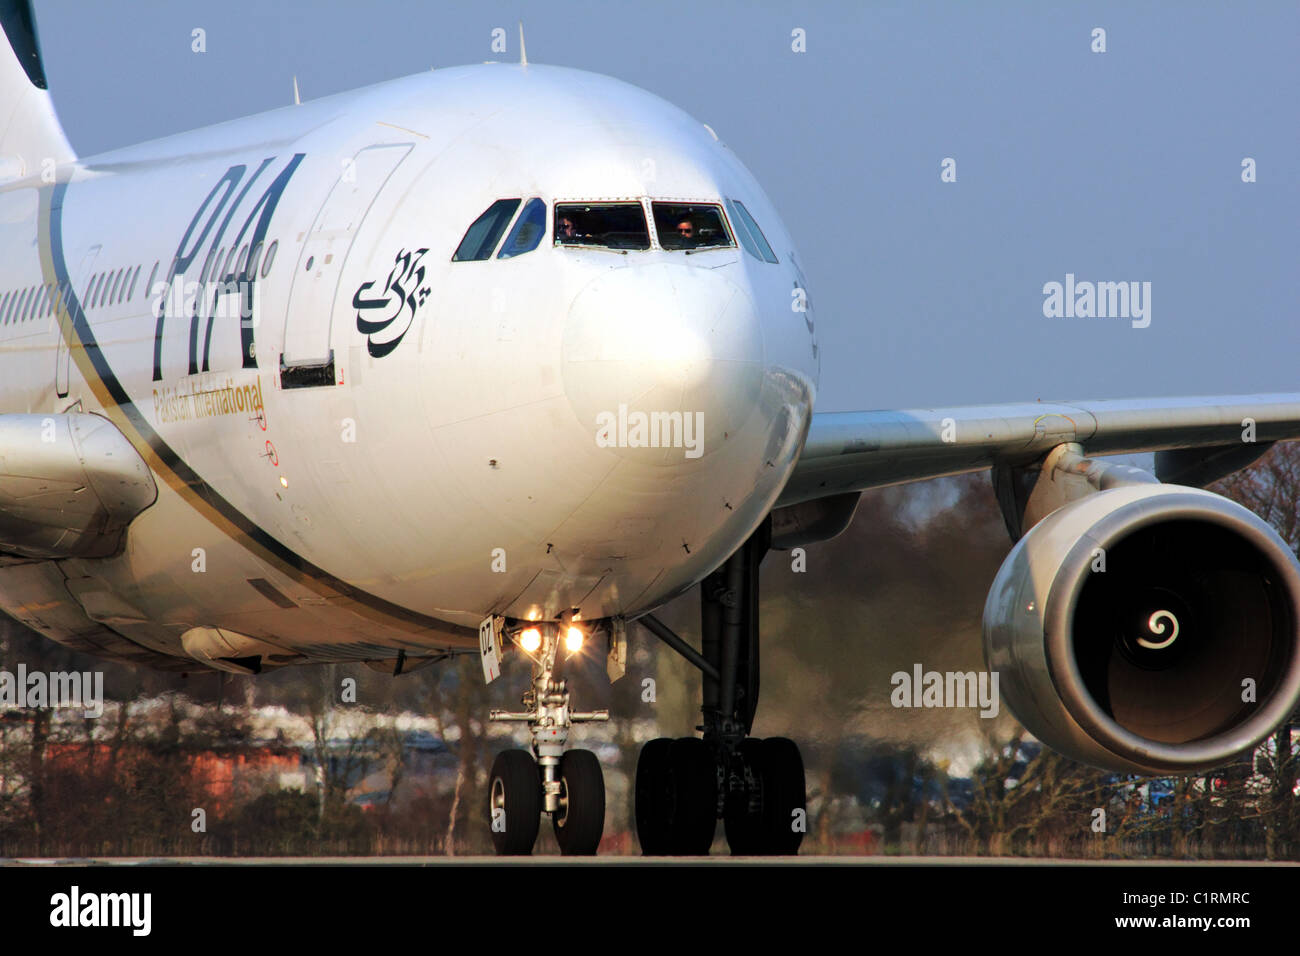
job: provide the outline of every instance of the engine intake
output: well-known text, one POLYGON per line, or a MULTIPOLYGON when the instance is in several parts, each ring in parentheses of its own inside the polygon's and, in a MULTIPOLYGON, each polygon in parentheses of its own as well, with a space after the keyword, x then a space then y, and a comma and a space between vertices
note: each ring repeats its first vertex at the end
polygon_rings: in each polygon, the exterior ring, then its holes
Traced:
POLYGON ((1295 711, 1300 697, 1300 564, 1281 538, 1261 519, 1236 503, 1207 491, 1171 485, 1136 484, 1093 493, 1057 509, 1035 524, 1011 551, 995 578, 984 611, 985 650, 989 667, 998 671, 1003 699, 1028 730, 1059 752, 1092 765, 1121 772, 1190 773, 1220 765, 1259 742, 1295 711))

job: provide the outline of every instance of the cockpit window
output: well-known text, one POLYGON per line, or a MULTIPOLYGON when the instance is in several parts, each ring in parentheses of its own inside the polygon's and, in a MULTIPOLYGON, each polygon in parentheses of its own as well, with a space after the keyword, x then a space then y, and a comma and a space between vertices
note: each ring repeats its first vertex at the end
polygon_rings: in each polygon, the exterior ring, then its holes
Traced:
POLYGON ((686 250, 734 246, 725 224, 721 208, 714 204, 693 204, 662 202, 653 202, 652 207, 659 244, 665 250, 686 250))
POLYGON ((769 263, 778 263, 777 259, 760 228, 741 201, 728 199, 727 203, 732 215, 732 220, 743 245, 750 254, 769 263))
POLYGON ((643 208, 639 202, 584 203, 555 204, 554 241, 556 245, 575 245, 600 247, 618 250, 647 250, 650 245, 648 229, 643 208))
POLYGON ((498 259, 506 259, 532 251, 538 246, 544 236, 546 224, 546 203, 537 197, 528 201, 497 256, 498 259))
POLYGON ((490 259, 502 234, 520 203, 520 199, 498 199, 481 215, 470 226, 452 258, 452 261, 478 261, 490 259))

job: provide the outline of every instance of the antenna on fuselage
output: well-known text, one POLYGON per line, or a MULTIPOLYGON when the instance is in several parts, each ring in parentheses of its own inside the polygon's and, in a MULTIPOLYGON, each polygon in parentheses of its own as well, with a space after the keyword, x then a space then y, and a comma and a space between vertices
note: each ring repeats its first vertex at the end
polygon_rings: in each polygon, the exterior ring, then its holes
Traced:
POLYGON ((525 47, 524 32, 521 19, 519 25, 520 49, 521 55, 520 66, 527 66, 526 48, 525 47))
POLYGON ((294 105, 301 105, 298 83, 296 73, 293 77, 293 87, 294 105))

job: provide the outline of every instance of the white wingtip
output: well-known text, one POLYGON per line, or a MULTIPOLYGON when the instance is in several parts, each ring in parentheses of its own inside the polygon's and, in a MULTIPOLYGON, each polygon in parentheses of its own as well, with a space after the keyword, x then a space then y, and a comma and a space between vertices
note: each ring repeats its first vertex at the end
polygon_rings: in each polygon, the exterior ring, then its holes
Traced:
POLYGON ((293 91, 294 105, 301 105, 301 102, 298 83, 296 75, 293 75, 293 91))
POLYGON ((523 26, 521 19, 519 22, 520 52, 521 58, 519 63, 523 66, 527 66, 527 60, 523 26))

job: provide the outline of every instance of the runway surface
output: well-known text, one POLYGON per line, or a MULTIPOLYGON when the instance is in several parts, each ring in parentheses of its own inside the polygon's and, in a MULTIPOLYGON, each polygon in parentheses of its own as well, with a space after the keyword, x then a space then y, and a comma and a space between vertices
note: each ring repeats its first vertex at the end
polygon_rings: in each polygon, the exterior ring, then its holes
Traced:
POLYGON ((622 856, 573 857, 548 856, 510 857, 486 856, 286 857, 50 858, 0 859, 0 866, 15 867, 156 866, 286 866, 307 867, 326 866, 449 867, 557 865, 579 867, 727 866, 900 867, 918 866, 929 867, 1077 867, 1122 868, 1158 866, 1183 868, 1300 867, 1298 862, 1145 859, 1141 860, 1103 860, 990 857, 849 856, 739 857, 721 855, 705 857, 656 857, 622 856))

